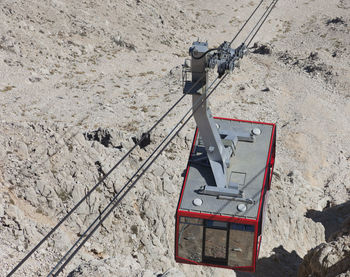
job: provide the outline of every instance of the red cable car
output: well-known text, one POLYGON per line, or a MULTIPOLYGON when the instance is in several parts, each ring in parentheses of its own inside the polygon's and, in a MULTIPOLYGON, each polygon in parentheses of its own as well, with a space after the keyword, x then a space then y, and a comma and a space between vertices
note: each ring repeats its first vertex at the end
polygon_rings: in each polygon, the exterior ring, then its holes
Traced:
POLYGON ((183 263, 227 268, 244 271, 254 271, 260 248, 264 214, 274 166, 276 137, 275 124, 230 119, 216 118, 214 122, 221 127, 230 128, 255 134, 254 143, 244 139, 239 141, 229 169, 230 182, 237 184, 242 197, 228 195, 224 193, 206 193, 204 187, 211 188, 216 186, 213 173, 207 161, 207 155, 201 135, 197 129, 195 134, 177 209, 176 217, 175 258, 177 262, 183 263))
POLYGON ((218 48, 218 52, 208 56, 208 43, 196 41, 190 49, 191 60, 190 65, 184 68, 184 93, 191 94, 193 103, 193 113, 197 126, 177 209, 176 217, 175 246, 175 258, 177 262, 228 268, 237 270, 254 271, 260 247, 263 224, 264 213, 275 160, 276 128, 275 124, 212 117, 207 101, 209 95, 207 83, 208 77, 208 69, 218 65, 219 78, 225 75, 227 70, 232 70, 235 66, 234 62, 243 55, 244 48, 232 49, 225 42, 218 48), (188 82, 186 77, 189 72, 192 76, 192 80, 188 82), (231 58, 227 59, 228 52, 231 58))

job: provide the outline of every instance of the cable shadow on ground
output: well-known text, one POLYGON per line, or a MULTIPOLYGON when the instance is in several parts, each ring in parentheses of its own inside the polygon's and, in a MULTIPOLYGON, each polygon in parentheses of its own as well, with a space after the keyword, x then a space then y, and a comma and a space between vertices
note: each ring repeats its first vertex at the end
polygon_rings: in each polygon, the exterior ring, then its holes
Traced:
POLYGON ((289 277, 293 277, 297 276, 298 268, 302 261, 302 259, 295 251, 289 252, 281 245, 273 249, 274 254, 269 257, 265 257, 258 259, 255 273, 241 272, 236 272, 236 277, 282 277, 280 276, 289 277))
POLYGON ((345 202, 345 203, 331 207, 327 207, 322 210, 324 211, 311 210, 307 210, 306 217, 311 219, 315 222, 320 222, 324 226, 325 230, 325 235, 326 241, 332 240, 332 234, 337 231, 341 230, 343 224, 346 218, 350 216, 350 201, 345 202))

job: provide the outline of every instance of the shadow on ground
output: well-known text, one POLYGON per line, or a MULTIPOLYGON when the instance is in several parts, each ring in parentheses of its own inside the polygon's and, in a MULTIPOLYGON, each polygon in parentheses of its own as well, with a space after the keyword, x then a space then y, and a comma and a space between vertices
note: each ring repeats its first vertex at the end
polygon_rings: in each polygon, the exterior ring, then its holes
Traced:
POLYGON ((274 254, 269 257, 263 257, 257 261, 256 273, 236 272, 236 277, 283 277, 293 277, 297 276, 298 268, 302 260, 295 251, 289 252, 282 247, 284 246, 280 246, 273 249, 274 254))
POLYGON ((325 235, 326 241, 332 240, 332 234, 340 230, 345 220, 350 214, 350 201, 336 206, 326 208, 322 211, 312 210, 307 210, 306 216, 316 222, 320 222, 324 226, 325 230, 325 235))

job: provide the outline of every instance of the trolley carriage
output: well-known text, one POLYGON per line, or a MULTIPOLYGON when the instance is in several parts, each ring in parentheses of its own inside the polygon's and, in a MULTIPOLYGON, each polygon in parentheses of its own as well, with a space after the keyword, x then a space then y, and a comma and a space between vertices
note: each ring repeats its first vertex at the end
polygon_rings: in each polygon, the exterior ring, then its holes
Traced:
POLYGON ((276 129, 275 124, 222 118, 213 118, 206 100, 208 96, 208 68, 214 68, 217 64, 219 78, 225 75, 228 70, 233 70, 237 61, 243 56, 245 49, 244 44, 234 50, 225 42, 210 56, 206 42, 194 42, 190 50, 191 59, 190 66, 184 68, 184 93, 192 94, 193 106, 193 113, 197 126, 177 209, 176 217, 175 246, 175 258, 177 262, 222 267, 239 270, 254 271, 260 247, 265 207, 270 187, 275 157, 276 129), (186 76, 190 72, 193 80, 189 81, 186 76), (195 91, 187 89, 195 87, 195 91))
POLYGON ((231 268, 236 270, 255 271, 255 267, 260 248, 265 209, 274 165, 276 133, 274 124, 235 120, 231 119, 215 118, 218 125, 250 132, 260 130, 260 135, 255 136, 254 142, 239 141, 229 169, 230 182, 238 184, 239 191, 244 192, 242 197, 219 195, 210 195, 202 193, 204 185, 211 187, 216 187, 212 171, 207 161, 206 151, 199 132, 196 131, 177 210, 176 219, 176 242, 175 257, 177 262, 231 268))

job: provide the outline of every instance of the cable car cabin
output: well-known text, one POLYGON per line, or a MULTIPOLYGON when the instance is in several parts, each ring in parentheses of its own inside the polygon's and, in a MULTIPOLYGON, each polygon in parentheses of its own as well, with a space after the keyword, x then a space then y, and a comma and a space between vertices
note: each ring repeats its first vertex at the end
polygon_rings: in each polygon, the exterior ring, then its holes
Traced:
POLYGON ((254 271, 259 252, 264 218, 264 213, 274 165, 276 136, 275 131, 275 124, 246 121, 231 119, 215 118, 214 121, 219 132, 223 144, 226 148, 230 146, 224 134, 227 130, 232 131, 236 134, 235 138, 230 138, 237 143, 233 147, 233 152, 226 166, 227 186, 222 188, 217 187, 218 179, 214 177, 215 163, 211 163, 208 154, 214 150, 204 146, 203 139, 197 127, 177 208, 176 220, 175 257, 177 262, 190 264, 211 266, 246 271, 254 271))

